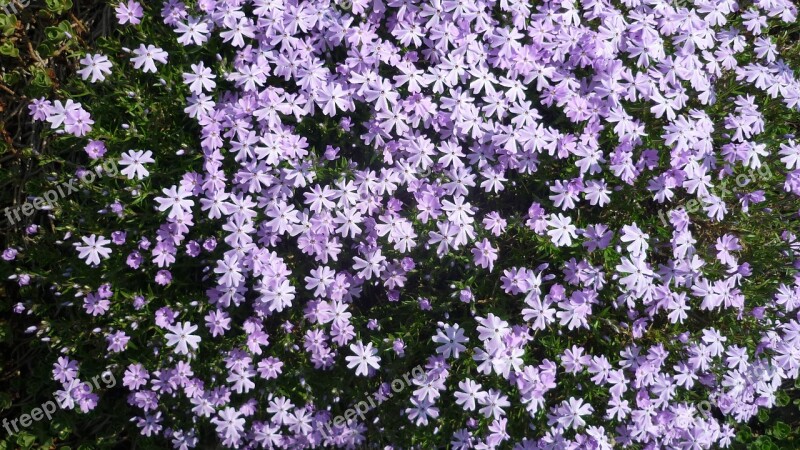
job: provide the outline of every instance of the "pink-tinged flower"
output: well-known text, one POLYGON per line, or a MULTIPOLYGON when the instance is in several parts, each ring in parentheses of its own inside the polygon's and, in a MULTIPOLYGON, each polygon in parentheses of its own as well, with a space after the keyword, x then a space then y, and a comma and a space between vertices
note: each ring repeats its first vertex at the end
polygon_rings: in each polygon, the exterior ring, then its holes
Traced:
POLYGON ((51 102, 43 98, 38 99, 34 99, 28 107, 30 113, 33 119, 37 121, 42 121, 47 120, 51 112, 53 106, 51 102))
POLYGON ((500 213, 493 211, 486 215, 482 222, 485 228, 489 231, 495 236, 500 236, 505 230, 507 226, 507 221, 498 214, 500 213))
POLYGON ((131 180, 135 179, 140 180, 150 175, 149 172, 144 165, 156 162, 152 157, 152 152, 149 150, 131 150, 122 154, 122 157, 119 161, 119 165, 127 166, 119 172, 131 179, 131 180))
POLYGON ((18 278, 18 285, 21 286, 26 286, 30 284, 31 278, 29 274, 20 274, 18 278))
POLYGON ((57 362, 53 366, 53 376, 55 380, 63 384, 67 383, 76 378, 78 374, 78 362, 62 356, 58 358, 57 362))
POLYGON ((67 112, 64 121, 64 130, 69 133, 79 137, 85 136, 91 129, 94 122, 89 113, 81 108, 74 111, 67 112))
POLYGON ((107 150, 104 143, 99 140, 90 140, 88 144, 84 148, 84 150, 91 159, 95 160, 103 157, 107 150))
POLYGON ((172 279, 172 275, 170 271, 165 269, 161 269, 163 270, 159 270, 154 278, 154 281, 161 286, 165 286, 171 283, 172 279))
POLYGON ((274 379, 278 377, 282 372, 283 363, 278 359, 274 357, 268 357, 258 363, 258 372, 260 376, 266 380, 274 379))
POLYGON ((123 385, 133 391, 135 391, 146 385, 150 377, 149 373, 144 368, 141 364, 130 364, 126 370, 123 377, 123 385))
POLYGON ((494 263, 498 258, 497 249, 496 250, 486 238, 481 241, 476 243, 474 248, 472 250, 475 264, 483 268, 488 268, 491 273, 493 271, 494 263))
POLYGON ((111 74, 111 70, 112 64, 106 56, 101 54, 87 54, 79 61, 84 67, 78 71, 83 80, 88 80, 92 83, 105 80, 106 75, 111 74))
POLYGON ((104 247, 111 242, 111 241, 102 236, 97 236, 93 234, 87 237, 82 237, 83 245, 75 244, 78 251, 79 251, 79 259, 85 259, 87 265, 99 265, 101 258, 106 259, 111 255, 111 249, 104 247))
POLYGON ((136 56, 130 59, 134 64, 134 68, 139 69, 143 69, 145 73, 149 72, 153 73, 157 72, 155 61, 166 65, 169 54, 162 49, 151 44, 145 47, 145 44, 140 44, 139 48, 132 51, 136 56))
POLYGON ((349 347, 355 356, 347 356, 346 359, 348 369, 356 368, 356 376, 367 376, 371 372, 378 369, 381 358, 377 356, 378 352, 377 349, 374 349, 372 343, 368 343, 365 347, 361 341, 357 341, 355 344, 351 344, 349 347))
POLYGON ((108 351, 117 353, 121 352, 125 349, 130 339, 124 331, 117 331, 105 337, 108 343, 108 351))
POLYGON ((120 25, 124 25, 128 23, 132 25, 136 25, 140 23, 144 13, 142 6, 138 1, 130 0, 126 3, 120 3, 115 9, 117 18, 120 25))
POLYGON ((158 309, 155 313, 155 321, 156 325, 162 328, 167 328, 172 325, 174 321, 176 316, 175 312, 168 307, 163 307, 158 309))
POLYGON ((166 328, 171 332, 164 335, 167 340, 167 346, 174 347, 177 354, 189 355, 190 349, 193 351, 197 349, 201 340, 201 337, 191 334, 199 328, 199 327, 188 322, 179 323, 166 328))
POLYGON ((230 324, 231 320, 227 313, 223 310, 211 311, 206 317, 205 315, 206 325, 213 337, 224 335, 226 331, 230 330, 230 324))

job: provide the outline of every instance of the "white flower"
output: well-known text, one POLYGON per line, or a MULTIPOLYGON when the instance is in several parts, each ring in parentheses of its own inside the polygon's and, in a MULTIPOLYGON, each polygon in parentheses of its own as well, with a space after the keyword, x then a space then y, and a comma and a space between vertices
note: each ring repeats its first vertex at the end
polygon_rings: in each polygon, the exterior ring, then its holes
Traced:
POLYGON ((586 403, 581 399, 570 397, 569 400, 564 400, 555 410, 555 417, 551 416, 549 420, 550 425, 557 423, 562 430, 573 428, 578 429, 585 426, 586 422, 582 416, 590 415, 594 411, 592 406, 586 403))
POLYGON ((144 151, 138 150, 131 150, 122 154, 122 158, 119 162, 120 165, 129 166, 120 171, 122 174, 127 176, 131 180, 135 178, 139 180, 149 176, 149 172, 143 165, 156 162, 152 157, 152 153, 149 149, 144 151))
POLYGON ((355 355, 356 356, 348 356, 345 358, 348 364, 347 366, 349 369, 356 367, 356 376, 367 376, 369 372, 369 368, 378 369, 381 358, 377 356, 377 350, 373 348, 372 343, 368 343, 366 346, 360 341, 349 346, 355 355))
POLYGON ((626 225, 622 227, 622 234, 620 238, 621 242, 629 243, 626 249, 630 252, 632 256, 644 255, 649 247, 648 241, 649 235, 645 233, 634 223, 630 226, 626 225))
POLYGON ((188 322, 178 323, 167 328, 171 333, 166 333, 167 344, 171 347, 176 347, 175 350, 177 354, 189 354, 189 348, 196 350, 201 339, 200 337, 192 334, 198 327, 188 322))
POLYGON ((189 212, 194 204, 193 200, 187 199, 192 196, 192 192, 188 191, 182 186, 178 187, 172 186, 168 189, 163 187, 162 191, 167 197, 156 197, 155 200, 160 205, 156 208, 160 211, 164 211, 169 210, 168 217, 171 218, 183 217, 185 213, 189 212))
POLYGON ((111 73, 112 64, 106 56, 101 54, 97 54, 91 55, 87 54, 79 62, 85 67, 78 71, 84 81, 91 77, 90 83, 93 83, 105 80, 105 76, 111 73))
POLYGON ((107 259, 112 251, 109 248, 103 247, 107 244, 111 242, 111 241, 102 236, 97 237, 94 233, 88 237, 81 237, 85 245, 80 245, 76 244, 76 247, 79 252, 79 257, 82 259, 86 259, 86 263, 90 265, 98 265, 102 259, 99 258, 107 259))
POLYGON ((572 239, 576 238, 576 227, 571 224, 571 218, 559 213, 558 214, 552 215, 548 221, 548 226, 552 228, 547 233, 553 243, 557 246, 568 246, 572 244, 572 239))
POLYGON ((145 46, 141 43, 139 48, 132 51, 137 56, 131 59, 135 68, 140 70, 142 67, 144 72, 150 72, 155 73, 157 70, 155 63, 157 61, 163 64, 167 64, 168 53, 162 49, 151 45, 145 46))

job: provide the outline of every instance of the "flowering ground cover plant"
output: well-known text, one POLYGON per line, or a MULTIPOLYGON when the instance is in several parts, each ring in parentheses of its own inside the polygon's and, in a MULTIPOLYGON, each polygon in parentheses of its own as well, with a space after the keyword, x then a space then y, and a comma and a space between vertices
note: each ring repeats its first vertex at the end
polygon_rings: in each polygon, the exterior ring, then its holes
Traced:
MULTIPOLYGON (((800 35, 796 6, 787 0, 666 2, 661 0, 581 1, 404 0, 337 2, 322 0, 209 0, 144 3, 131 0, 108 5, 116 26, 107 36, 82 43, 64 64, 75 72, 63 85, 24 103, 36 135, 47 140, 47 186, 76 186, 50 202, 17 202, 5 213, 13 224, 2 259, 17 321, 31 322, 27 332, 49 349, 45 363, 62 409, 110 419, 98 427, 151 447, 327 448, 704 449, 750 444, 756 422, 778 417, 768 434, 796 446, 790 426, 799 416, 790 408, 800 363, 800 141, 794 134, 800 124, 800 35), (119 387, 92 390, 89 380, 101 374, 117 376, 119 387), (407 378, 413 368, 424 368, 422 377, 407 378)), ((753 446, 776 447, 771 438, 759 437, 753 446)))

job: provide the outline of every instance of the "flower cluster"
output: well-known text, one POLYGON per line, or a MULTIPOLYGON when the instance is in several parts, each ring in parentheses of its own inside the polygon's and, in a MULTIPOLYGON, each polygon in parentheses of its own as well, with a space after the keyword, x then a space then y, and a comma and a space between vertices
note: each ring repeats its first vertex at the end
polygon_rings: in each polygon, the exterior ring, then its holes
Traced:
MULTIPOLYGON (((764 99, 778 101, 781 108, 800 108, 800 83, 779 53, 769 24, 796 21, 797 9, 789 0, 760 0, 742 5, 732 0, 697 0, 688 8, 660 0, 549 0, 541 2, 510 0, 355 0, 348 9, 327 0, 199 0, 196 7, 170 0, 159 11, 130 0, 116 8, 120 24, 135 27, 155 13, 196 59, 183 72, 187 115, 197 127, 201 163, 158 191, 151 202, 164 221, 157 230, 113 230, 112 240, 93 234, 81 236, 77 256, 101 272, 119 271, 110 261, 122 261, 138 275, 153 267, 155 284, 169 287, 184 265, 202 265, 204 300, 147 311, 145 294, 137 295, 132 311, 155 332, 104 328, 110 357, 125 370, 123 382, 141 434, 169 438, 176 449, 197 446, 200 424, 212 425, 224 446, 240 448, 358 447, 375 426, 354 420, 323 433, 340 399, 294 379, 296 390, 276 389, 274 383, 304 363, 316 374, 344 370, 356 378, 392 379, 383 367, 412 353, 426 371, 402 406, 404 424, 385 427, 433 428, 446 421, 457 425, 442 442, 456 448, 598 448, 637 444, 649 448, 707 448, 730 445, 738 423, 773 405, 782 381, 797 378, 800 365, 800 276, 783 280, 769 301, 745 298, 744 286, 754 273, 736 231, 698 225, 723 223, 765 199, 762 191, 740 192, 737 206, 716 187, 744 171, 781 163, 785 179, 781 189, 793 202, 800 193, 800 147, 790 135, 779 142, 765 139, 764 99), (703 207, 696 218, 678 208, 669 212, 669 230, 625 218, 629 191, 656 207, 691 197, 703 207), (397 338, 381 332, 388 320, 370 312, 376 302, 390 310, 412 303, 428 326, 397 338), (125 360, 131 333, 157 347, 154 358, 125 360), (717 328, 731 318, 749 323, 749 340, 717 328), (546 257, 504 258, 520 246, 546 249, 546 257), (536 349, 542 335, 561 341, 559 353, 547 355, 536 349), (430 272, 445 276, 450 295, 437 295, 430 272), (722 415, 704 415, 695 401, 711 401, 722 415), (526 430, 512 424, 542 419, 548 428, 526 430), (600 401, 580 397, 590 383, 600 401), (614 341, 614 352, 602 351, 602 340, 614 341), (483 281, 496 288, 475 294, 483 281), (712 252, 702 245, 711 232, 712 252)), ((87 54, 81 75, 94 84, 124 66, 157 76, 171 56, 152 42, 141 42, 127 61, 87 54)), ((78 103, 40 100, 30 106, 32 117, 76 136, 91 135, 92 120, 78 103)), ((130 150, 121 155, 122 174, 136 184, 148 179, 159 151, 130 150)), ((111 284, 84 294, 84 313, 100 317, 113 310, 111 284)), ((79 383, 75 361, 60 358, 53 375, 73 393, 79 383)), ((800 240, 789 230, 782 237, 786 269, 797 274, 800 240)), ((73 396, 82 410, 92 409, 96 396, 73 396)))

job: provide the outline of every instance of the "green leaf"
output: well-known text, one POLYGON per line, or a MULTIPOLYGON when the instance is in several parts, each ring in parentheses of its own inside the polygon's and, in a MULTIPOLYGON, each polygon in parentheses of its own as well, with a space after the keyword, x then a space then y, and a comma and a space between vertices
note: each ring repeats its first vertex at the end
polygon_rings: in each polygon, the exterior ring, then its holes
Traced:
POLYGON ((6 14, 0 14, 0 29, 5 36, 9 36, 15 32, 17 20, 14 15, 6 14))
POLYGON ((21 448, 26 449, 30 448, 35 442, 35 436, 29 433, 22 431, 17 437, 16 442, 21 448))
POLYGON ((9 41, 4 41, 0 46, 0 54, 7 56, 14 57, 19 56, 19 52, 17 48, 13 44, 13 43, 9 41))
POLYGON ((21 75, 18 69, 5 74, 2 78, 3 82, 9 86, 13 86, 20 82, 21 78, 21 75))
POLYGON ((56 27, 47 27, 45 30, 45 35, 47 39, 53 41, 57 41, 61 40, 65 37, 63 31, 56 27))
POLYGON ((789 396, 783 391, 779 391, 776 396, 776 405, 780 407, 781 407, 785 406, 789 404, 791 400, 789 396))
POLYGON ((45 93, 50 90, 51 85, 51 81, 47 74, 43 69, 33 66, 31 70, 32 76, 29 87, 29 93, 33 96, 37 97, 45 93))
POLYGON ((11 396, 7 393, 6 392, 2 392, 1 394, 0 392, 0 411, 5 410, 10 408, 12 404, 12 400, 11 396))
POLYGON ((774 436, 779 439, 784 439, 788 436, 792 429, 786 423, 782 422, 777 422, 774 426, 771 431, 774 436))
POLYGON ((36 51, 40 56, 47 57, 53 54, 55 51, 54 45, 52 45, 49 41, 45 41, 37 46, 36 51))
POLYGON ((56 14, 62 14, 71 8, 73 5, 71 0, 45 0, 45 9, 56 14))

